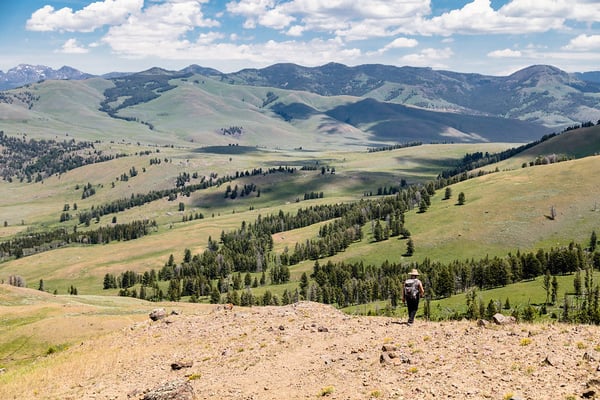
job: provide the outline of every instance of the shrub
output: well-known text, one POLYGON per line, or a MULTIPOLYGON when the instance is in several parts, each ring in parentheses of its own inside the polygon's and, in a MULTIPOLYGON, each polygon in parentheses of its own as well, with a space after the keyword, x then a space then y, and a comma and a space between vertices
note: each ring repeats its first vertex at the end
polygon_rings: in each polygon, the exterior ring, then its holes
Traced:
POLYGON ((334 387, 332 386, 328 386, 321 389, 320 394, 321 397, 327 396, 333 393, 334 391, 334 387))

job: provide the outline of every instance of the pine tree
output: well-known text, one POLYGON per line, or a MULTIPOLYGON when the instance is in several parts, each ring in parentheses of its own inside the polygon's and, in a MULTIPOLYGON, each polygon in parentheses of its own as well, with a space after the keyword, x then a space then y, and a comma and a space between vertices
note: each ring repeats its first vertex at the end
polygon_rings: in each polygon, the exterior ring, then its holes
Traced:
POLYGON ((573 282, 575 295, 578 297, 581 296, 582 292, 582 283, 580 270, 578 270, 575 275, 574 280, 573 282))
POLYGON ((414 243, 412 239, 413 238, 409 238, 407 242, 407 246, 405 255, 409 257, 413 255, 415 250, 414 243))
POLYGON ((445 188, 445 194, 443 198, 445 200, 446 200, 450 199, 452 195, 452 191, 450 187, 449 186, 445 188))
POLYGON ((181 297, 181 288, 180 281, 177 279, 171 279, 169 283, 169 285, 167 293, 167 297, 169 301, 179 301, 181 297))
POLYGON ((427 203, 424 198, 420 201, 419 208, 419 213, 425 213, 427 211, 428 207, 427 203))
POLYGON ((479 309, 477 305, 477 300, 476 289, 472 288, 467 292, 465 297, 466 299, 466 318, 470 320, 474 320, 479 318, 479 309))
POLYGON ((544 276, 543 283, 542 285, 546 293, 546 302, 544 303, 548 304, 550 299, 551 279, 550 271, 548 268, 544 276))
POLYGON ((552 304, 556 304, 557 300, 558 290, 558 281, 555 275, 553 277, 551 285, 552 286, 551 293, 551 298, 552 304))
POLYGON ((219 304, 221 299, 221 296, 217 286, 213 286, 210 296, 210 303, 213 304, 219 304))
POLYGON ((303 272, 301 276, 299 287, 300 287, 300 291, 299 293, 302 298, 305 299, 307 298, 307 289, 309 285, 309 281, 306 272, 303 272))
POLYGON ((464 192, 460 192, 458 196, 458 205, 464 205, 466 201, 466 198, 464 192))
POLYGON ((266 275, 264 271, 263 271, 261 275, 260 281, 260 285, 263 286, 266 284, 266 275))
POLYGON ((526 308, 524 309, 522 318, 523 318, 524 321, 529 322, 533 322, 533 321, 535 317, 535 309, 530 305, 532 304, 528 304, 526 308))
POLYGON ((491 320, 492 318, 496 313, 497 312, 495 303, 491 298, 486 309, 485 315, 488 320, 491 320))

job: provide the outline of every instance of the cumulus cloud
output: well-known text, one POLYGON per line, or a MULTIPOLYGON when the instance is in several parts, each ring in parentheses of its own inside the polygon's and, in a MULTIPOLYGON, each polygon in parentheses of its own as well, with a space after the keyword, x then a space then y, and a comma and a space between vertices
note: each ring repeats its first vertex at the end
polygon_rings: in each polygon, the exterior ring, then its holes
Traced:
MULTIPOLYGON (((111 27, 101 41, 109 46, 117 53, 139 57, 146 56, 162 56, 173 52, 168 50, 185 51, 194 45, 186 36, 197 27, 207 28, 214 28, 220 25, 218 21, 204 18, 199 1, 183 1, 181 2, 169 2, 151 6, 138 15, 131 15, 124 23, 111 27)), ((197 38, 201 42, 205 42, 206 37, 201 35, 197 38)))
POLYGON ((292 35, 297 33, 301 25, 303 31, 327 33, 333 33, 347 40, 360 40, 372 37, 393 36, 397 27, 408 23, 417 16, 423 16, 430 13, 430 0, 293 0, 285 2, 277 2, 270 0, 241 0, 227 3, 227 10, 231 13, 246 18, 244 28, 255 28, 259 26, 277 29, 288 28, 292 23, 296 26, 288 31, 292 35))
MULTIPOLYGON (((66 40, 60 51, 64 53, 83 53, 103 44, 120 56, 134 58, 155 57, 177 60, 229 60, 244 63, 269 64, 279 61, 315 65, 331 61, 357 63, 357 57, 368 55, 386 59, 396 49, 415 49, 423 37, 437 37, 441 46, 452 46, 460 41, 462 35, 511 35, 534 34, 555 30, 567 32, 575 26, 588 29, 588 33, 575 37, 561 51, 582 57, 585 50, 594 54, 586 57, 598 60, 595 50, 600 50, 600 35, 589 34, 593 24, 600 22, 600 0, 507 0, 503 6, 494 8, 491 0, 467 0, 465 4, 436 16, 432 15, 431 0, 230 0, 226 2, 210 2, 221 8, 206 17, 202 6, 212 0, 98 0, 78 10, 67 8, 56 9, 48 5, 36 10, 27 22, 26 28, 33 31, 86 32, 99 31, 86 48, 73 39, 66 40), (376 51, 369 48, 374 42, 387 44, 376 51), (266 33, 272 40, 259 41, 266 33), (253 30, 251 37, 241 29, 253 30)), ((446 63, 455 55, 450 47, 428 48, 401 57, 400 62, 413 65, 446 68, 446 63)), ((520 42, 520 51, 511 49, 485 50, 490 58, 518 58, 522 61, 533 59, 534 53, 520 42)))
POLYGON ((89 50, 78 43, 76 39, 72 38, 66 41, 58 52, 60 53, 69 54, 84 54, 89 52, 89 50))
POLYGON ((454 53, 450 48, 437 49, 433 48, 426 48, 420 52, 411 54, 401 57, 400 61, 408 65, 439 68, 444 68, 448 66, 443 61, 452 57, 454 53))
POLYGON ((462 8, 453 10, 423 22, 419 29, 422 34, 430 34, 446 35, 459 34, 516 34, 540 32, 544 32, 554 29, 559 29, 563 27, 565 21, 564 17, 543 13, 524 15, 515 11, 507 12, 505 7, 517 2, 525 2, 530 0, 515 0, 499 10, 495 10, 491 5, 491 0, 473 0, 462 8))
POLYGON ((520 51, 516 50, 509 49, 507 48, 508 49, 497 50, 487 53, 488 57, 495 58, 517 58, 522 56, 522 54, 520 51))
POLYGON ((290 27, 288 31, 287 30, 287 35, 292 36, 302 36, 303 33, 305 29, 303 26, 299 25, 295 25, 291 27, 290 27))
POLYGON ((524 18, 545 18, 568 19, 591 22, 596 22, 600 21, 600 3, 595 0, 548 0, 544 1, 528 0, 513 0, 501 8, 500 12, 508 16, 524 18))
POLYGON ((564 50, 587 51, 596 50, 600 50, 600 35, 590 35, 582 34, 571 40, 569 44, 563 47, 564 50))
POLYGON ((105 1, 92 3, 80 10, 75 12, 70 8, 66 7, 56 11, 53 6, 47 5, 33 13, 26 24, 26 29, 34 31, 69 31, 90 32, 95 30, 104 25, 112 25, 122 23, 130 15, 139 12, 143 6, 144 0, 103 0, 105 1))

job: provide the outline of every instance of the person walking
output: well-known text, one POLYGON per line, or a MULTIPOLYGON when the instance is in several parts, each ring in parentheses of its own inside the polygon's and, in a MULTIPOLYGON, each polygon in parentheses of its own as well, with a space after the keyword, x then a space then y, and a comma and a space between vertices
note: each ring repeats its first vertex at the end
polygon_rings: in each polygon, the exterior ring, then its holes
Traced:
POLYGON ((419 303, 420 298, 424 295, 424 289, 421 281, 418 279, 419 273, 416 269, 412 269, 409 274, 409 278, 404 282, 404 288, 402 298, 403 303, 407 304, 408 310, 408 325, 410 326, 414 321, 415 316, 418 309, 419 303))

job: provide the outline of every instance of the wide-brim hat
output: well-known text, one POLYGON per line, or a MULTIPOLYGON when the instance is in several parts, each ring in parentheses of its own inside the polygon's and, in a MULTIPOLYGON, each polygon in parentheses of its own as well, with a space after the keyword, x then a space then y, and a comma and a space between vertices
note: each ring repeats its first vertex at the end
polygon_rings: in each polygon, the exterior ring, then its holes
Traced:
POLYGON ((412 269, 409 274, 411 276, 418 276, 419 274, 420 273, 416 270, 418 269, 412 269))

